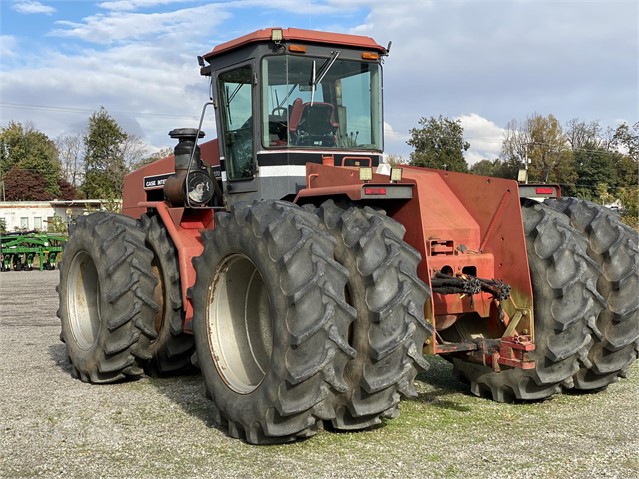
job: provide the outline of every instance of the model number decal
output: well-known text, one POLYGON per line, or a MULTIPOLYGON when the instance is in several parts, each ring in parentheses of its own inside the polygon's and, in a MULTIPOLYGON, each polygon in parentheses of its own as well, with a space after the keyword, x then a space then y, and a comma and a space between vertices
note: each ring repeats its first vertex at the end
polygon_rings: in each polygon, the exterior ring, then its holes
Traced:
POLYGON ((169 177, 173 175, 173 172, 169 173, 158 175, 144 177, 144 188, 149 189, 162 188, 169 177))

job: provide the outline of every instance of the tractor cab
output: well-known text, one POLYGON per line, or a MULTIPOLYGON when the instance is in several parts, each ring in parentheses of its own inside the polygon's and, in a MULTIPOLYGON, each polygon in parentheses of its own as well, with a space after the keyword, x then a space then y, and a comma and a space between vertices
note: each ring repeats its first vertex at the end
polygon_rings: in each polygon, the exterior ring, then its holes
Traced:
POLYGON ((219 45, 200 58, 201 74, 211 78, 211 97, 215 109, 222 181, 227 202, 271 198, 292 199, 306 184, 306 164, 328 162, 337 166, 378 166, 383 149, 382 84, 381 60, 389 51, 368 37, 317 32, 297 29, 267 28, 219 45))

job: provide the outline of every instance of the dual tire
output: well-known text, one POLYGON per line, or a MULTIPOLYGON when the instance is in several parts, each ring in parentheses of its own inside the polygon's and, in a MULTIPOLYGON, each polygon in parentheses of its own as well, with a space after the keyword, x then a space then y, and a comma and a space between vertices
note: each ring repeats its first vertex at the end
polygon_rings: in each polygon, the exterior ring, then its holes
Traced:
POLYGON ((473 394, 490 397, 500 402, 544 399, 565 389, 584 390, 600 390, 624 375, 637 357, 639 330, 639 305, 637 233, 624 225, 614 214, 595 204, 572 198, 550 199, 544 204, 530 202, 523 205, 522 212, 534 298, 536 350, 529 356, 538 366, 533 370, 508 369, 496 374, 492 369, 457 358, 453 360, 455 374, 470 384, 473 394))
POLYGON ((198 277, 191 293, 194 303, 194 331, 198 359, 208 397, 214 402, 218 421, 228 428, 230 434, 256 444, 279 443, 312 436, 326 421, 337 429, 364 429, 396 415, 400 394, 414 395, 413 383, 416 373, 426 367, 421 351, 426 335, 433 331, 423 320, 423 307, 429 289, 417 279, 416 268, 420 256, 403 241, 404 228, 373 209, 336 206, 332 201, 319 208, 301 208, 286 202, 266 201, 233 205, 231 211, 216 214, 216 228, 203 233, 204 253, 193 261, 198 277))
POLYGON ((157 338, 153 321, 160 308, 152 295, 158 280, 151 274, 150 267, 153 255, 145 246, 145 236, 137 221, 120 215, 99 212, 88 216, 80 217, 65 247, 58 289, 60 300, 58 315, 61 321, 61 339, 66 345, 74 376, 85 382, 100 383, 109 383, 142 376, 144 363, 150 359, 149 344, 157 338))

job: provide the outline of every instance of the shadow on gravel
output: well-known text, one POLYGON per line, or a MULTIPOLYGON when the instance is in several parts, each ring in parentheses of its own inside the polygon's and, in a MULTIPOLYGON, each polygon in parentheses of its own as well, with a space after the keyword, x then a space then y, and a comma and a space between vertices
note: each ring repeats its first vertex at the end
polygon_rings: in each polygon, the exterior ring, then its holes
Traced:
MULTIPOLYGON (((145 376, 139 384, 146 384, 154 389, 178 406, 187 414, 201 421, 209 427, 226 432, 215 420, 214 408, 212 403, 201 395, 202 380, 198 370, 184 374, 159 377, 145 376)), ((59 369, 72 376, 72 368, 67 356, 65 344, 61 342, 48 346, 48 355, 59 369)), ((137 381, 122 381, 123 385, 137 381)))
POLYGON ((227 435, 226 429, 217 423, 214 407, 212 402, 203 397, 201 393, 202 385, 202 379, 200 373, 190 373, 190 374, 179 376, 175 375, 167 377, 148 378, 149 383, 161 394, 178 406, 187 414, 201 421, 208 427, 216 429, 227 435))
POLYGON ((447 398, 455 394, 462 394, 466 396, 470 395, 468 386, 453 376, 452 368, 452 364, 445 360, 437 356, 425 357, 430 366, 428 370, 419 374, 416 378, 417 381, 427 384, 429 386, 429 390, 425 392, 420 392, 417 398, 409 400, 425 403, 439 408, 460 411, 468 411, 470 408, 447 398))
POLYGON ((55 365, 65 372, 71 374, 72 368, 67 356, 66 347, 64 343, 60 342, 61 343, 53 344, 48 346, 48 351, 50 358, 54 361, 55 365))

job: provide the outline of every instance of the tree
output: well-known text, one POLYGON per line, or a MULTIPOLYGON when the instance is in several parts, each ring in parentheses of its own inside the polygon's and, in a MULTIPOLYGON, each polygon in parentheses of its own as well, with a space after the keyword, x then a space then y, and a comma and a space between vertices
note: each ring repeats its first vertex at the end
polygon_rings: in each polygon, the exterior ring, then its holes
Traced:
POLYGON ((577 175, 576 184, 571 191, 564 193, 568 195, 573 195, 593 201, 597 201, 597 185, 604 184, 613 188, 617 185, 617 177, 613 161, 613 159, 616 154, 598 145, 597 141, 593 143, 586 142, 579 149, 572 151, 577 175))
MULTIPOLYGON (((139 136, 135 135, 127 134, 127 137, 122 144, 122 152, 127 170, 128 173, 146 164, 145 161, 148 157, 148 152, 146 146, 139 136)), ((172 154, 172 151, 168 154, 172 154)))
POLYGON ((60 190, 60 199, 68 201, 76 199, 78 192, 76 187, 68 182, 65 178, 60 178, 58 183, 60 190))
POLYGON ((468 165, 465 160, 464 153, 470 147, 469 143, 463 140, 463 130, 460 120, 451 120, 440 115, 438 118, 432 117, 428 118, 422 117, 419 121, 420 128, 410 129, 411 139, 406 142, 416 149, 410 155, 410 165, 418 166, 464 172, 468 172, 468 165))
POLYGON ((575 118, 566 123, 565 132, 565 137, 572 151, 585 148, 606 148, 605 141, 602 137, 602 130, 599 122, 595 121, 588 123, 575 118))
POLYGON ((47 190, 47 184, 43 176, 33 171, 22 169, 16 166, 11 169, 5 176, 4 180, 5 192, 5 197, 7 201, 50 201, 56 197, 47 190))
POLYGON ((123 145, 128 136, 102 106, 98 111, 94 112, 89 119, 88 130, 83 138, 84 144, 84 154, 85 176, 82 190, 87 198, 116 199, 121 198, 124 178, 127 171, 123 151, 123 145))
POLYGON ((81 155, 82 151, 82 135, 66 135, 56 138, 56 143, 63 176, 68 183, 76 187, 81 185, 83 178, 83 164, 81 155))
POLYGON ((635 162, 639 161, 639 121, 631 127, 626 123, 620 124, 614 132, 613 138, 614 146, 624 148, 628 154, 635 162))
POLYGON ((550 182, 564 184, 574 184, 576 177, 573 158, 558 120, 552 114, 545 117, 535 114, 524 122, 519 122, 512 120, 507 124, 504 140, 500 157, 510 171, 524 168, 527 159, 528 167, 529 181, 534 182, 545 183, 550 182))
POLYGON ((173 155, 173 148, 168 147, 164 147, 158 151, 147 156, 139 160, 140 161, 130 163, 130 169, 135 170, 141 168, 141 167, 167 157, 173 155))
MULTIPOLYGON (((61 171, 55 144, 44 133, 37 131, 31 123, 24 125, 18 122, 10 122, 7 127, 2 127, 0 134, 0 176, 6 175, 15 168, 32 173, 40 178, 43 183, 44 190, 51 198, 55 198, 59 193, 58 181, 61 171)), ((8 194, 9 186, 5 185, 8 194)), ((13 196, 20 194, 13 192, 13 196)))

